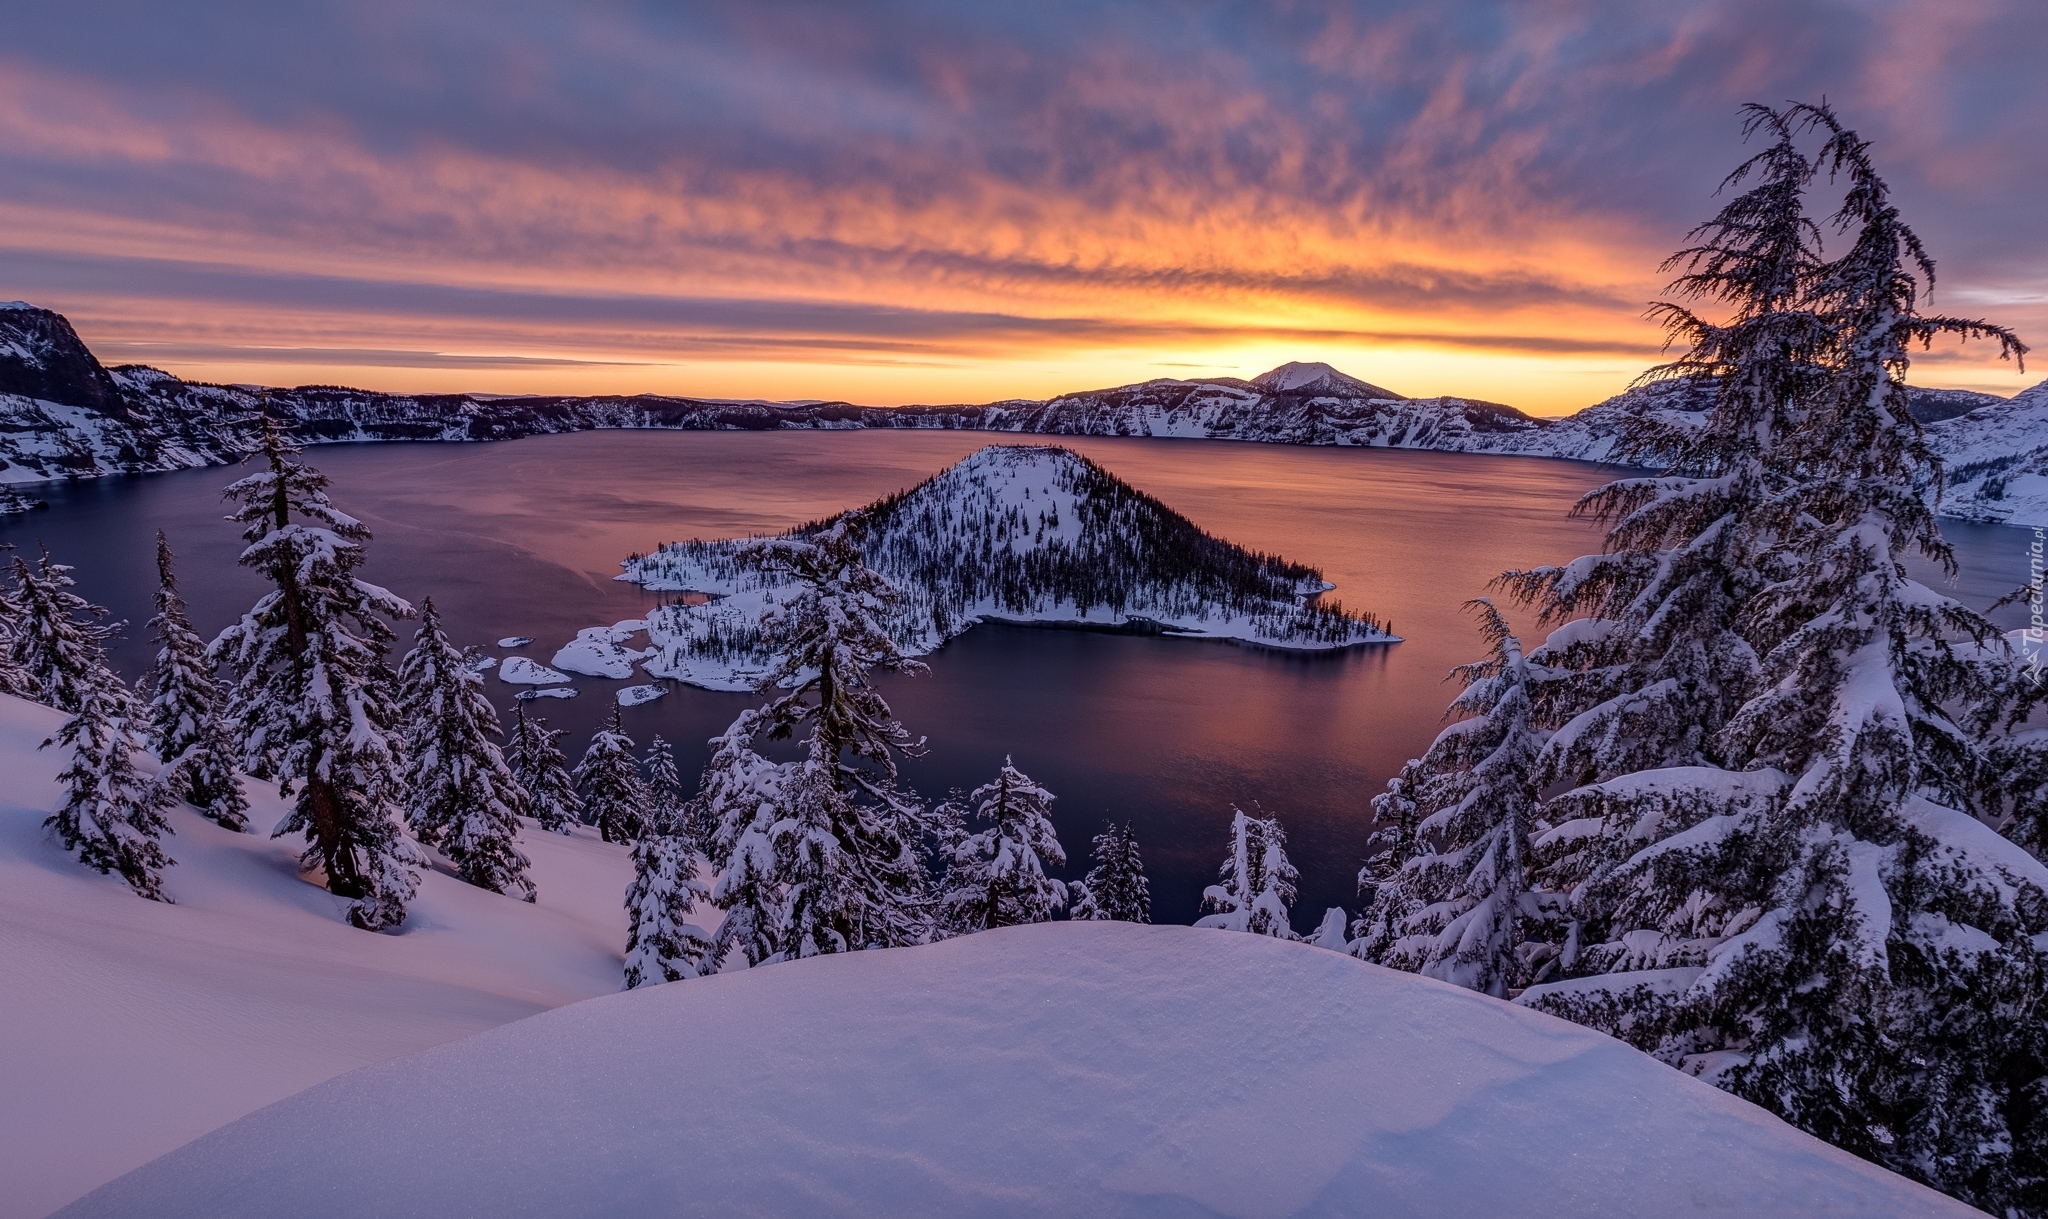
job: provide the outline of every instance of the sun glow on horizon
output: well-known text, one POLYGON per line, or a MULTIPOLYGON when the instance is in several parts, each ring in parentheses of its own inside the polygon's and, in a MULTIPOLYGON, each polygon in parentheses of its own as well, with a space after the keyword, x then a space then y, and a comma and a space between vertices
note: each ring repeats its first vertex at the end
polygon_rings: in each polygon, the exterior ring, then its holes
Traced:
MULTIPOLYGON (((306 30, 201 17, 80 44, 70 23, 26 24, 0 61, 0 293, 60 310, 107 362, 146 362, 194 380, 334 384, 403 392, 625 393, 902 404, 1037 398, 1167 376, 1252 375, 1289 360, 1320 361, 1409 396, 1453 394, 1559 415, 1619 392, 1660 356, 1661 336, 1642 312, 1665 284, 1656 266, 1712 208, 1714 186, 1745 152, 1732 118, 1738 101, 1826 88, 1880 136, 1912 218, 1943 263, 1943 302, 2048 335, 2048 244, 2018 205, 2048 172, 2013 151, 2009 117, 1939 130, 1899 87, 1903 71, 1930 97, 1962 86, 1940 59, 1897 65, 1876 41, 1820 71, 1786 42, 1732 81, 1712 31, 1741 17, 1712 6, 1684 22, 1656 13, 1616 28, 1595 4, 1504 11, 1448 45, 1414 22, 1335 15, 1248 31, 1218 17, 1171 34, 1110 19, 1069 23, 812 12, 803 31, 714 8, 665 25, 622 12, 588 11, 558 29, 415 15, 392 29, 341 11, 321 18, 317 52, 306 30)), ((1914 380, 2011 395, 2031 379, 1968 348, 1928 357, 1914 380)))

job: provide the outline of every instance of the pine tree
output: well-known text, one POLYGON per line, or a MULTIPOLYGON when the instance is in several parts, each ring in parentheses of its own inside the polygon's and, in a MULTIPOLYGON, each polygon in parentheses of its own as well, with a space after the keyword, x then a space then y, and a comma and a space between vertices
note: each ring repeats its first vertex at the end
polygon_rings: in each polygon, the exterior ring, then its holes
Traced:
POLYGON ((741 873, 729 884, 722 874, 717 899, 729 922, 742 912, 730 935, 721 931, 720 952, 737 943, 750 962, 924 941, 931 933, 929 874, 917 851, 939 822, 917 797, 898 783, 896 757, 919 751, 870 680, 875 668, 916 674, 925 667, 904 657, 884 628, 898 598, 893 588, 860 560, 857 518, 846 517, 816 534, 759 541, 741 553, 746 564, 790 577, 800 591, 764 619, 782 659, 760 688, 788 690, 722 737, 704 781, 703 817, 716 820, 714 859, 723 871, 735 854, 742 859, 741 873), (757 733, 784 739, 808 728, 804 760, 770 771, 750 744, 757 733))
POLYGON ((1375 806, 1387 829, 1404 836, 1381 839, 1389 870, 1375 876, 1374 902, 1360 920, 1352 951, 1366 960, 1421 973, 1503 998, 1525 979, 1524 921, 1544 917, 1540 898, 1529 891, 1528 861, 1538 793, 1534 777, 1547 734, 1530 726, 1532 669, 1504 619, 1490 600, 1473 601, 1491 656, 1453 671, 1466 687, 1451 708, 1466 717, 1442 732, 1422 759, 1410 764, 1375 806))
MULTIPOLYGON (((716 959, 711 935, 684 917, 695 912, 695 903, 711 896, 698 875, 703 860, 685 833, 681 808, 657 795, 647 829, 632 848, 635 875, 625 895, 629 926, 624 975, 626 989, 695 977, 710 971, 716 959)), ((650 786, 659 792, 661 761, 665 757, 672 787, 674 766, 666 745, 657 735, 650 749, 649 770, 656 773, 650 786)))
POLYGON ((1127 820, 1120 829, 1113 823, 1093 839, 1093 866, 1080 887, 1082 893, 1074 905, 1071 917, 1077 920, 1113 920, 1137 923, 1151 923, 1149 885, 1131 823, 1127 820))
POLYGON ((347 919, 366 931, 394 928, 402 922, 425 858, 403 831, 405 787, 403 756, 386 650, 394 634, 384 619, 410 617, 412 607, 383 589, 355 578, 370 531, 327 501, 325 476, 294 459, 297 451, 267 416, 258 449, 268 468, 232 484, 224 494, 241 505, 231 518, 243 524, 247 546, 239 562, 265 575, 274 588, 212 642, 209 657, 227 665, 234 677, 225 714, 250 774, 278 780, 281 796, 296 798, 274 836, 303 832, 309 844, 301 862, 322 871, 329 891, 352 900, 347 919))
POLYGON ((721 968, 743 968, 780 959, 784 906, 781 862, 777 858, 775 832, 787 804, 784 793, 791 767, 770 762, 752 747, 761 728, 762 712, 751 708, 740 715, 724 734, 711 740, 712 754, 701 777, 699 793, 687 814, 692 820, 713 824, 708 857, 718 874, 711 901, 725 913, 714 940, 713 958, 721 968))
POLYGON ((1045 875, 1045 865, 1063 866, 1067 860, 1047 813, 1054 796, 1022 772, 1007 757, 996 778, 973 791, 959 812, 987 825, 963 836, 952 847, 949 873, 939 907, 941 925, 952 934, 1047 921, 1068 905, 1068 886, 1045 875))
POLYGON ((683 809, 685 801, 672 747, 657 734, 652 737, 644 761, 644 775, 650 802, 650 822, 656 825, 669 826, 661 832, 685 834, 683 809))
POLYGON ((69 566, 53 563, 46 550, 33 570, 19 555, 13 561, 15 603, 20 610, 12 641, 12 663, 25 679, 29 698, 63 711, 77 714, 94 694, 109 701, 107 711, 125 718, 132 716, 132 694, 117 682, 111 687, 100 682, 105 640, 113 629, 100 623, 106 611, 69 591, 75 584, 69 566))
POLYGON ((529 861, 516 845, 521 817, 528 808, 527 793, 513 775, 493 738, 503 734, 496 712, 488 700, 480 674, 447 639, 430 597, 422 602, 420 627, 399 671, 401 713, 405 726, 409 821, 420 841, 439 847, 463 879, 472 885, 534 901, 537 891, 526 873, 529 861))
MULTIPOLYGON (((27 672, 17 661, 17 642, 24 628, 24 611, 15 589, 0 583, 0 693, 34 700, 33 684, 27 672)), ((12 549, 1 545, 0 549, 12 549)))
POLYGON ((133 755, 146 747, 133 726, 137 701, 105 663, 96 639, 88 637, 79 652, 64 651, 64 664, 78 663, 83 671, 73 674, 56 667, 64 681, 51 685, 76 702, 76 709, 44 747, 54 744, 71 749, 71 761, 57 779, 66 789, 64 803, 43 823, 58 835, 65 849, 77 852, 82 863, 102 873, 119 872, 140 897, 169 902, 162 889, 160 870, 172 864, 159 840, 170 828, 162 813, 170 801, 166 790, 148 781, 134 766, 133 755))
POLYGON ((526 793, 531 814, 543 830, 564 834, 583 821, 584 809, 569 768, 558 742, 564 730, 550 730, 544 718, 527 716, 524 703, 515 703, 515 720, 506 751, 507 761, 518 784, 526 793))
POLYGON ((623 732, 621 711, 615 705, 608 719, 598 728, 572 776, 583 797, 585 810, 606 842, 632 843, 645 834, 652 800, 632 754, 635 742, 623 732))
MULTIPOLYGON (((1979 322, 1919 315, 1916 300, 1933 267, 1889 200, 1861 141, 1822 106, 1768 114, 1779 137, 1816 125, 1827 138, 1818 162, 1849 185, 1835 225, 1854 240, 1842 258, 1802 265, 1780 293, 1719 328, 1675 310, 1666 315, 1719 395, 1692 457, 1676 464, 1668 499, 1692 505, 1668 514, 1660 553, 1718 561, 1722 603, 1672 597, 1637 617, 1670 639, 1706 639, 1732 628, 1755 661, 1752 679, 1684 693, 1693 720, 1669 719, 1687 749, 1652 757, 1628 734, 1586 734, 1565 721, 1545 758, 1578 751, 1556 776, 1583 785, 1545 802, 1552 828, 1536 839, 1543 883, 1570 895, 1573 921, 1559 955, 1570 989, 1533 988, 1522 1001, 1606 1029, 1843 1147, 1993 1211, 2048 1215, 2048 1119, 2037 1099, 2048 1083, 2048 1034, 2038 1020, 2048 963, 2034 938, 2048 931, 2048 896, 1983 829, 2005 811, 1987 802, 1988 708, 2009 696, 1984 676, 1998 634, 1981 616, 1908 578, 1901 559, 1910 551, 1951 564, 1924 491, 1940 476, 1905 405, 1908 345, 1942 335, 1991 339, 2013 356, 2022 350, 2008 331, 1979 322), (1733 346, 1725 334, 1737 328, 1802 336, 1795 342, 1733 346), (1753 485, 1736 509, 1716 505, 1714 483, 1753 485)), ((1739 302, 1754 298, 1742 276, 1764 259, 1729 256, 1679 283, 1681 292, 1739 302)), ((1717 232, 1720 244, 1745 257, 1767 245, 1758 233, 1810 226, 1795 191, 1771 210, 1772 224, 1717 232)), ((1550 617, 1569 617, 1560 581, 1521 583, 1550 617)), ((1662 698, 1635 668, 1612 674, 1613 697, 1662 698)), ((1598 637, 1622 614, 1563 628, 1598 637)), ((1538 711, 1560 721, 1576 707, 1569 697, 1538 711)), ((1610 550, 1633 525, 1617 512, 1610 550)))
POLYGON ((221 701, 204 643, 192 628, 179 593, 166 536, 157 532, 158 589, 155 598, 156 615, 148 624, 160 647, 147 680, 149 733, 153 749, 162 766, 157 783, 223 827, 239 832, 248 828, 248 802, 241 786, 232 744, 219 715, 221 701))
POLYGON ((1297 939, 1289 923, 1289 909, 1295 897, 1298 872, 1288 860, 1284 848, 1284 834, 1277 819, 1255 817, 1234 808, 1231 829, 1231 849, 1219 871, 1219 883, 1204 889, 1203 906, 1216 912, 1200 918, 1195 925, 1291 939, 1297 939))

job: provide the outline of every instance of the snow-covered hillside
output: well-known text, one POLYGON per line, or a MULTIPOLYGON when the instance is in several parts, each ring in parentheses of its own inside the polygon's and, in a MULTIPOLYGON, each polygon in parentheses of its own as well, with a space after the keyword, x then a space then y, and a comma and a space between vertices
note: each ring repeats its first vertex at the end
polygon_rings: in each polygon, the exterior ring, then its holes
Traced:
POLYGON ((0 1218, 33 1219, 113 1177, 230 1120, 331 1077, 619 987, 626 922, 621 899, 632 872, 625 848, 599 842, 591 830, 564 837, 528 828, 522 839, 539 892, 534 905, 472 887, 438 871, 426 875, 402 935, 355 931, 340 920, 346 902, 297 877, 298 841, 267 837, 284 811, 271 786, 250 782, 254 833, 234 834, 184 808, 172 811, 165 886, 173 906, 141 900, 119 878, 96 875, 65 854, 40 825, 59 797, 60 751, 36 748, 63 720, 56 711, 0 694, 0 1023, 0 1218))
MULTIPOLYGON (((985 933, 929 947, 826 957, 619 994, 626 848, 526 830, 539 902, 531 905, 428 873, 400 934, 371 934, 344 925, 340 900, 297 877, 296 846, 175 812, 166 906, 82 868, 41 830, 63 758, 36 746, 59 724, 59 713, 0 695, 0 1181, 0 1218, 32 1219, 112 1180, 65 1214, 118 1216, 817 1214, 1643 1214, 1705 1203, 1736 1213, 1961 1214, 1960 1208, 1598 1034, 1468 992, 1313 947, 1224 931, 1069 922, 985 933)), ((251 784, 258 827, 282 812, 270 791, 251 784)))
POLYGON ((1057 923, 990 931, 931 946, 824 957, 601 998, 333 1081, 244 1119, 108 1186, 61 1213, 69 1219, 510 1215, 1166 1216, 1551 1215, 1588 1219, 1675 1214, 1933 1216, 1977 1213, 1798 1132, 1766 1114, 1602 1036, 1458 989, 1312 947, 1227 931, 1105 923, 1057 923))
POLYGON ((2036 525, 2048 524, 2048 380, 2008 401, 1998 401, 1929 426, 1930 445, 1947 461, 1947 491, 1942 505, 1945 514, 1966 519, 2036 525))
MULTIPOLYGON (((1330 586, 1311 568, 1245 550, 1205 534, 1184 518, 1073 452, 1057 447, 995 446, 982 450, 917 486, 858 511, 865 524, 862 553, 902 594, 891 632, 906 655, 923 655, 979 621, 992 619, 1134 627, 1307 650, 1396 641, 1376 620, 1319 599, 1330 586)), ((654 591, 705 594, 612 627, 588 629, 553 658, 558 669, 625 679, 636 662, 651 674, 716 689, 750 689, 776 665, 760 621, 770 606, 787 602, 795 589, 738 561, 742 541, 674 543, 626 563, 623 578, 654 591), (645 629, 650 646, 630 649, 626 641, 645 629)))

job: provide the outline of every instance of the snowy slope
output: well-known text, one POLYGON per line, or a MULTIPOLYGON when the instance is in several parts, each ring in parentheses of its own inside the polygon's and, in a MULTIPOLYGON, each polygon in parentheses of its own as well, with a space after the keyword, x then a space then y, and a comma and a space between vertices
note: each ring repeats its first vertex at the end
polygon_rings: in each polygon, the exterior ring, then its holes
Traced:
MULTIPOLYGON (((992 445, 909 490, 859 510, 867 528, 861 547, 867 563, 892 581, 903 598, 890 628, 900 648, 921 656, 983 619, 1150 628, 1300 650, 1396 641, 1375 621, 1311 599, 1331 587, 1311 568, 1252 553, 1203 533, 1190 522, 1068 449, 992 445)), ((750 689, 776 665, 760 626, 764 612, 798 591, 734 560, 741 541, 676 543, 626 563, 622 578, 655 591, 707 594, 613 626, 587 629, 552 659, 558 669, 623 679, 637 662, 650 674, 716 689, 750 689), (626 641, 645 629, 649 647, 629 648, 626 641)))
POLYGON ((1812 1139, 1762 1112, 1602 1036, 1471 993, 1313 947, 1224 931, 1103 923, 1058 923, 986 932, 933 946, 820 958, 604 997, 330 1082, 248 1117, 110 1185, 62 1213, 69 1217, 587 1216, 700 1215, 1042 1216, 1553 1215, 1582 1219, 1670 1214, 1933 1216, 1977 1213, 1812 1139))
POLYGON ((1930 445, 1947 461, 1947 490, 1942 505, 1943 514, 1967 519, 2037 525, 2048 524, 2048 380, 2006 401, 1999 401, 1933 424, 1928 430, 1930 445))
POLYGON ((185 810, 173 811, 166 886, 176 905, 144 902, 119 881, 85 870, 45 835, 40 823, 57 801, 58 751, 35 748, 62 720, 58 712, 0 695, 0 1009, 0 1218, 30 1219, 214 1127, 333 1076, 619 987, 625 928, 622 896, 631 872, 624 850, 585 833, 566 838, 529 828, 522 838, 540 892, 535 906, 428 874, 402 935, 370 935, 341 923, 343 902, 296 878, 294 840, 266 837, 283 812, 273 787, 251 782, 252 822, 262 833, 233 834, 185 810))

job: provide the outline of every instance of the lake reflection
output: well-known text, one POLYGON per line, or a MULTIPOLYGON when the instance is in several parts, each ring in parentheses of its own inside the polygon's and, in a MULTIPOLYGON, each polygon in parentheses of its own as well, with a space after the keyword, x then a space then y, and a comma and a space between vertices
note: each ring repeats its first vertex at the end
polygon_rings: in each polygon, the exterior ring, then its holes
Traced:
MULTIPOLYGON (((1161 921, 1190 921, 1221 857, 1231 804, 1255 802, 1284 821, 1303 880, 1296 926, 1310 928, 1329 904, 1356 908, 1354 878, 1370 827, 1369 798, 1434 735, 1453 689, 1442 680, 1450 666, 1473 658, 1478 640, 1460 606, 1503 568, 1563 560, 1595 547, 1595 533, 1565 515, 1575 498, 1613 474, 1606 468, 1549 460, 1207 442, 1066 438, 1062 440, 1225 539, 1321 567, 1340 600, 1388 618, 1405 643, 1314 656, 1212 642, 1013 627, 979 626, 929 657, 930 676, 885 683, 900 716, 930 747, 905 773, 928 796, 985 781, 1006 754, 1058 794, 1054 818, 1079 875, 1091 836, 1109 816, 1136 822, 1161 921)), ((315 447, 307 458, 333 478, 333 499, 375 531, 367 577, 414 601, 431 594, 460 644, 528 634, 538 642, 518 651, 544 661, 578 628, 640 615, 655 599, 612 579, 623 557, 673 539, 773 532, 905 488, 986 444, 1030 440, 955 432, 748 433, 596 432, 490 444, 388 444, 315 447)), ((145 666, 154 530, 170 534, 197 627, 210 636, 262 591, 234 562, 241 545, 218 496, 242 469, 213 469, 49 487, 50 512, 0 520, 0 539, 28 548, 46 540, 57 560, 77 565, 81 590, 133 624, 114 659, 130 676, 145 666)), ((642 745, 655 732, 674 742, 686 778, 702 766, 705 741, 754 699, 684 688, 624 716, 642 745)), ((1953 530, 1966 566, 1957 594, 1981 607, 2025 578, 2024 531, 1976 525, 1953 530)), ((613 682, 579 677, 580 698, 527 705, 572 732, 572 751, 612 703, 613 682)), ((509 710, 513 688, 490 678, 492 698, 509 710)))

